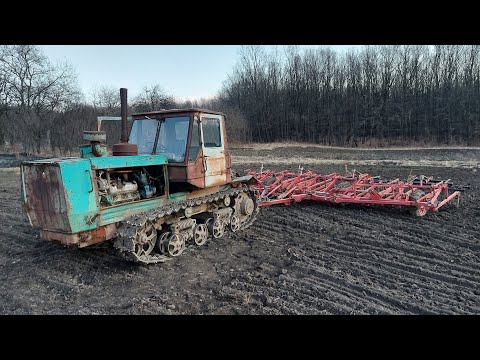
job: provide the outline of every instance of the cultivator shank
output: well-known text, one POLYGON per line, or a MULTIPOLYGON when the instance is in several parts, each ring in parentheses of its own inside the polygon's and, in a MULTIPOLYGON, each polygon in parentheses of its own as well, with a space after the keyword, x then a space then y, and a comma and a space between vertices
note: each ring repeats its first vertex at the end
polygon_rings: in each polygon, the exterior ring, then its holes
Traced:
POLYGON ((417 216, 423 216, 429 211, 437 211, 444 205, 456 197, 459 198, 461 188, 454 188, 448 180, 442 181, 434 181, 430 178, 424 177, 410 179, 403 183, 400 179, 388 180, 382 180, 379 176, 373 177, 368 174, 363 174, 354 170, 351 174, 345 175, 334 173, 323 175, 301 169, 297 173, 290 171, 264 171, 256 172, 247 168, 246 173, 255 177, 258 182, 254 187, 258 197, 259 206, 269 206, 279 204, 288 204, 305 200, 310 200, 337 204, 342 203, 354 203, 374 205, 401 206, 409 206, 415 208, 417 216))

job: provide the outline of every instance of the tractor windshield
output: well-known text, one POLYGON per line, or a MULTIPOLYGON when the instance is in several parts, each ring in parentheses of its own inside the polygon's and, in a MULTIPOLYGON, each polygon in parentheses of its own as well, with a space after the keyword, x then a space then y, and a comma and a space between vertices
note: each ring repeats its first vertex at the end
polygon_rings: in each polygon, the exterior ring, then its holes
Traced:
POLYGON ((153 152, 157 130, 160 121, 152 119, 143 119, 141 120, 135 120, 132 125, 129 139, 129 143, 138 145, 138 154, 152 154, 153 152))
POLYGON ((171 117, 160 120, 154 119, 147 119, 135 120, 132 126, 129 142, 133 144, 137 144, 139 154, 152 154, 154 150, 155 139, 159 129, 158 139, 155 153, 164 155, 172 162, 183 162, 185 158, 186 146, 187 142, 190 118, 187 115, 182 117, 171 117), (160 124, 160 129, 158 128, 160 124))
POLYGON ((166 155, 168 159, 174 162, 183 162, 185 158, 186 146, 187 142, 190 118, 187 116, 182 117, 177 117, 165 118, 161 125, 161 126, 156 149, 156 154, 166 155))

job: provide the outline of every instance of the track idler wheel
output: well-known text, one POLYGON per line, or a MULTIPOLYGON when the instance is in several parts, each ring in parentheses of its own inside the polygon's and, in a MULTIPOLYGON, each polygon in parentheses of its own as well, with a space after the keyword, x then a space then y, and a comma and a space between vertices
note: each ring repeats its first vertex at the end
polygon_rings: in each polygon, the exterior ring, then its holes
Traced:
POLYGON ((195 245, 199 246, 204 245, 208 238, 208 229, 206 225, 204 224, 197 224, 194 229, 193 232, 193 240, 195 244, 195 245))
POLYGON ((255 206, 253 200, 250 198, 245 198, 241 200, 240 205, 240 210, 243 216, 244 215, 249 216, 253 213, 255 206))
POLYGON ((238 231, 240 227, 240 222, 239 218, 235 215, 232 215, 230 220, 230 224, 229 226, 231 231, 234 232, 238 231))

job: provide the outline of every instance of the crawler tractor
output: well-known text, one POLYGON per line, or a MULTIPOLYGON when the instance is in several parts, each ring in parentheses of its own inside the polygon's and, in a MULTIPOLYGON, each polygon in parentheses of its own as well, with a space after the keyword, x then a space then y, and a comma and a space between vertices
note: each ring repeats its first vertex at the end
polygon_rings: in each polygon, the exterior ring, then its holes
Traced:
POLYGON ((230 157, 225 128, 225 117, 223 113, 200 109, 176 109, 134 114, 130 117, 131 125, 128 135, 127 102, 127 89, 120 89, 121 105, 121 118, 100 117, 97 131, 84 131, 84 139, 90 143, 80 146, 80 157, 62 158, 24 162, 21 167, 22 187, 22 196, 28 218, 33 227, 39 229, 42 238, 80 247, 111 240, 114 246, 129 260, 142 263, 153 263, 162 262, 180 255, 188 245, 202 246, 210 238, 219 238, 228 230, 234 232, 246 228, 254 222, 258 211, 257 199, 251 186, 257 183, 252 175, 232 178, 230 157), (120 142, 114 145, 110 157, 106 142, 106 134, 101 129, 102 120, 121 120, 122 130, 120 142))

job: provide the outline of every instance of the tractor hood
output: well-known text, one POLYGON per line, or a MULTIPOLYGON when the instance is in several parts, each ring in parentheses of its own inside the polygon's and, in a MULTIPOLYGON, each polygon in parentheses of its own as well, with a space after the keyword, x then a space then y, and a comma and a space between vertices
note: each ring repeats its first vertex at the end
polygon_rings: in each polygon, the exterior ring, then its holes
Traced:
POLYGON ((168 162, 167 157, 160 155, 139 155, 137 156, 124 156, 89 158, 57 158, 25 162, 21 166, 22 188, 22 197, 27 215, 32 226, 38 229, 66 233, 75 233, 95 229, 98 225, 100 211, 97 193, 96 170, 105 169, 162 165, 168 162))

